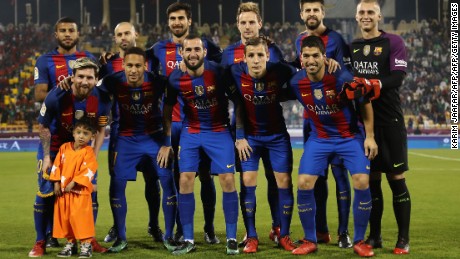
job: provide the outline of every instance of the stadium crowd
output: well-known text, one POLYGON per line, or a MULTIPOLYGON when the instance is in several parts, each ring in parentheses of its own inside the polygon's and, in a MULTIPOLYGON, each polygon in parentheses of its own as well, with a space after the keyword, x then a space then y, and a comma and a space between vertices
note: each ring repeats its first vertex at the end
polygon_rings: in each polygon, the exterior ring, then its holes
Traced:
MULTIPOLYGON (((423 20, 418 28, 406 31, 398 31, 405 41, 409 60, 406 78, 400 91, 402 105, 409 133, 413 132, 416 128, 425 129, 441 127, 450 124, 450 93, 449 76, 450 70, 448 54, 445 50, 449 48, 449 38, 448 29, 435 19, 427 21, 423 20)), ((30 131, 36 122, 36 114, 39 108, 39 104, 35 104, 33 98, 33 68, 35 64, 35 59, 50 48, 50 42, 54 42, 53 29, 52 25, 44 24, 37 26, 33 24, 27 25, 21 24, 16 27, 12 24, 4 25, 0 23, 0 116, 2 125, 12 124, 16 121, 27 124, 30 131)), ((294 24, 286 23, 282 24, 278 22, 273 24, 266 22, 260 32, 276 42, 283 52, 285 60, 292 61, 295 57, 295 49, 294 42, 299 32, 304 31, 304 25, 299 22, 294 24)), ((236 26, 226 23, 221 26, 217 24, 210 25, 206 23, 201 26, 194 22, 192 29, 200 35, 205 35, 222 48, 226 47, 230 42, 235 42, 239 35, 236 26)), ((113 49, 113 31, 105 26, 93 26, 82 29, 80 46, 90 46, 94 50, 100 51, 113 49)), ((142 44, 147 49, 159 40, 169 38, 168 24, 157 25, 145 24, 138 27, 141 35, 145 35, 145 40, 142 44)), ((283 103, 285 122, 289 128, 300 128, 302 124, 302 118, 303 108, 298 103, 292 101, 283 103)), ((331 28, 341 33, 346 41, 353 39, 356 29, 353 21, 330 19, 325 19, 325 24, 331 28)))

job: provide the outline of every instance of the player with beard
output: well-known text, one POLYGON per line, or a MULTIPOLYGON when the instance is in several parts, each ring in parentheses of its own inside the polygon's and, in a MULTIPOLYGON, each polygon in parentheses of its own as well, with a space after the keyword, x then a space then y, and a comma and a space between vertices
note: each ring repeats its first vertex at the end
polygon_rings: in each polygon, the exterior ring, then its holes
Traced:
POLYGON ((363 0, 357 5, 356 20, 362 34, 362 38, 355 39, 351 45, 353 52, 352 56, 354 73, 356 81, 365 84, 366 88, 373 89, 380 89, 380 97, 372 102, 375 114, 375 128, 376 140, 379 146, 379 156, 371 163, 370 186, 373 202, 370 220, 370 233, 366 242, 376 248, 382 248, 381 227, 381 222, 384 204, 381 183, 382 173, 385 173, 393 195, 393 208, 398 228, 398 237, 393 254, 409 254, 409 233, 411 210, 411 200, 405 177, 405 173, 408 169, 407 133, 403 113, 401 107, 400 95, 399 91, 406 73, 407 65, 407 55, 404 41, 400 36, 380 31, 378 25, 382 17, 378 1, 363 0))
MULTIPOLYGON (((186 67, 185 73, 177 68, 169 75, 169 84, 166 93, 163 115, 166 136, 171 138, 171 127, 173 108, 179 97, 184 104, 183 111, 185 115, 181 132, 179 156, 180 185, 178 197, 180 215, 184 236, 184 243, 171 253, 176 255, 188 253, 195 250, 194 237, 194 215, 195 209, 194 186, 195 176, 202 158, 200 150, 204 151, 211 160, 211 174, 217 174, 223 191, 222 203, 226 225, 227 248, 226 252, 230 255, 239 253, 236 238, 238 214, 238 196, 235 188, 234 173, 235 156, 234 145, 228 125, 228 100, 226 94, 232 98, 235 94, 234 86, 231 91, 227 84, 230 80, 224 78, 223 71, 216 63, 205 59, 206 53, 203 42, 198 36, 189 34, 184 40, 181 55, 186 67)), ((236 104, 237 108, 242 106, 236 104)))
MULTIPOLYGON (((35 101, 39 102, 43 102, 48 92, 67 76, 72 74, 72 70, 68 62, 83 57, 89 57, 95 59, 93 55, 86 51, 81 51, 76 48, 79 40, 79 33, 77 23, 74 19, 67 17, 63 17, 56 22, 55 27, 55 36, 58 47, 51 51, 38 57, 34 70, 35 92, 35 101)), ((43 154, 42 143, 39 143, 37 158, 38 162, 37 167, 39 188, 35 199, 34 208, 34 219, 35 229, 37 234, 35 247, 30 251, 29 256, 34 257, 41 256, 45 251, 45 247, 58 247, 59 245, 56 239, 53 238, 51 233, 52 227, 54 202, 53 187, 52 183, 43 178, 43 165, 50 164, 50 160, 42 160, 50 154, 43 154)), ((94 220, 96 223, 98 209, 97 194, 97 184, 92 191, 94 220)), ((92 245, 95 252, 104 252, 105 248, 101 247, 93 238, 92 245)))
MULTIPOLYGON (((305 24, 306 30, 299 34, 295 42, 297 51, 297 58, 294 64, 301 69, 300 58, 301 51, 300 46, 303 39, 311 35, 319 36, 323 41, 326 48, 326 57, 337 61, 342 69, 348 69, 351 73, 351 68, 349 48, 339 33, 326 27, 323 22, 325 16, 324 5, 324 0, 300 0, 300 14, 301 18, 305 24)), ((340 157, 335 156, 330 159, 331 170, 336 183, 336 197, 339 217, 338 236, 338 246, 342 248, 348 248, 352 246, 348 232, 348 226, 351 198, 351 190, 347 172, 340 157)), ((329 243, 331 239, 327 223, 327 206, 328 190, 327 179, 328 173, 326 168, 325 176, 319 176, 315 184, 315 197, 317 209, 316 212, 316 226, 318 243, 329 243)), ((309 123, 307 111, 304 111, 304 124, 303 128, 304 142, 308 139, 311 129, 309 123)))
MULTIPOLYGON (((168 24, 172 37, 166 40, 160 41, 147 50, 147 58, 149 62, 149 68, 154 71, 166 76, 170 75, 172 71, 179 68, 182 60, 180 53, 184 40, 189 33, 190 27, 192 23, 192 17, 191 6, 185 3, 177 2, 169 5, 166 11, 168 19, 168 24)), ((215 234, 214 227, 214 219, 216 200, 216 192, 214 182, 212 177, 209 173, 209 160, 203 153, 203 158, 198 171, 198 175, 201 183, 201 198, 203 206, 205 224, 204 225, 204 238, 207 243, 212 244, 221 242, 215 234)), ((174 171, 176 183, 176 188, 180 188, 179 181, 179 172, 177 159, 178 147, 180 140, 180 133, 184 117, 182 100, 179 98, 176 105, 174 107, 172 121, 172 145, 176 158, 174 171)), ((219 63, 221 60, 221 49, 212 42, 203 37, 202 41, 207 51, 206 59, 219 63)), ((176 220, 177 226, 175 237, 176 241, 180 241, 183 235, 180 220, 179 214, 176 220)))
MULTIPOLYGON (((100 78, 124 70, 122 65, 125 51, 130 48, 136 46, 136 40, 138 36, 134 26, 128 22, 121 22, 115 27, 114 34, 114 41, 118 48, 118 53, 107 55, 100 57, 105 59, 101 68, 100 78), (108 60, 104 58, 108 56, 108 60)), ((158 180, 154 176, 153 172, 154 170, 147 161, 140 164, 138 170, 143 172, 143 176, 145 181, 145 196, 149 209, 149 216, 148 233, 153 236, 154 241, 159 242, 163 242, 163 234, 158 223, 158 216, 160 208, 160 192, 158 180)), ((118 135, 119 115, 118 107, 114 100, 112 107, 112 121, 110 127, 109 154, 108 152, 109 170, 112 183, 114 160, 114 152, 116 145, 116 136, 118 135)), ((113 242, 118 235, 116 225, 114 224, 104 239, 105 242, 113 242)), ((109 194, 111 198, 113 192, 110 187, 109 194)))

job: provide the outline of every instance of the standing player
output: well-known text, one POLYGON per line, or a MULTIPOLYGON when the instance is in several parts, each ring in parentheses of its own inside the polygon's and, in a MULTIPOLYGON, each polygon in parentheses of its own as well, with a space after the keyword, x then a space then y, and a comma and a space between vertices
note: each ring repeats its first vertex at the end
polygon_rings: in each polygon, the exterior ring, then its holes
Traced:
MULTIPOLYGON (((351 71, 350 56, 349 49, 342 37, 339 33, 326 27, 323 22, 325 16, 324 5, 324 0, 300 0, 300 14, 301 18, 305 24, 306 30, 298 35, 295 43, 298 57, 296 60, 296 66, 301 67, 300 62, 300 46, 303 39, 311 35, 319 36, 323 41, 326 48, 326 57, 337 61, 341 68, 351 71)), ((347 172, 343 165, 343 161, 337 156, 330 159, 331 169, 333 175, 336 182, 336 196, 339 216, 338 237, 338 246, 342 248, 347 248, 352 246, 348 232, 348 226, 351 198, 351 190, 347 172)), ((329 243, 331 239, 328 228, 326 210, 327 212, 327 206, 328 191, 327 178, 328 174, 326 170, 325 176, 319 176, 315 184, 315 197, 317 209, 316 222, 317 235, 318 243, 329 243)), ((308 139, 311 128, 310 128, 307 111, 304 111, 304 128, 303 132, 304 138, 304 142, 308 139)))
POLYGON ((155 177, 159 178, 163 191, 162 204, 165 223, 165 239, 164 244, 170 251, 176 246, 171 242, 174 225, 174 216, 176 212, 176 194, 170 164, 162 168, 156 163, 157 156, 164 144, 163 127, 161 122, 160 99, 164 92, 166 81, 163 77, 146 72, 146 56, 145 51, 137 47, 133 47, 124 51, 123 66, 124 70, 108 76, 103 79, 100 88, 105 89, 112 94, 118 106, 120 116, 115 150, 114 175, 111 184, 111 203, 118 232, 117 239, 109 250, 110 252, 117 253, 127 248, 126 225, 127 204, 125 192, 127 181, 136 181, 136 167, 142 162, 149 162, 154 169, 155 177))
POLYGON ((378 29, 378 24, 382 17, 378 1, 361 1, 357 7, 356 20, 361 31, 362 38, 354 40, 351 46, 353 51, 352 55, 354 74, 359 81, 371 87, 381 88, 380 98, 372 103, 375 113, 375 128, 376 140, 379 146, 379 155, 371 164, 370 187, 373 201, 373 205, 370 220, 370 234, 366 242, 376 248, 382 248, 381 229, 381 220, 383 212, 383 197, 381 185, 381 176, 382 172, 386 173, 387 179, 393 194, 393 208, 398 227, 398 239, 393 254, 409 254, 409 231, 411 208, 411 200, 405 180, 404 172, 408 170, 407 135, 399 95, 399 89, 405 76, 405 71, 407 67, 407 62, 405 46, 403 40, 399 36, 387 33, 378 29))
MULTIPOLYGON (((207 51, 201 39, 197 36, 189 34, 184 40, 181 52, 182 58, 186 66, 185 73, 178 69, 174 70, 170 75, 163 113, 164 115, 166 133, 169 137, 171 132, 172 108, 178 97, 183 101, 184 105, 183 109, 185 116, 181 133, 178 158, 180 174, 179 203, 180 217, 184 234, 184 243, 175 250, 172 254, 184 254, 195 250, 194 237, 194 221, 195 202, 193 190, 195 175, 198 169, 198 164, 202 158, 200 150, 204 151, 211 160, 211 173, 218 175, 223 192, 223 197, 222 201, 226 226, 227 248, 227 254, 238 254, 239 252, 236 240, 238 213, 238 196, 235 188, 234 175, 234 168, 235 160, 234 145, 228 125, 228 98, 224 95, 228 92, 225 85, 228 81, 223 76, 222 69, 215 63, 205 59, 207 51)), ((234 95, 234 88, 232 93, 227 94, 234 95)))
MULTIPOLYGON (((149 216, 148 233, 153 236, 155 242, 163 242, 163 234, 158 223, 158 216, 160 208, 160 191, 158 181, 154 176, 153 170, 155 169, 150 166, 152 164, 147 161, 138 169, 143 172, 143 176, 145 181, 145 196, 149 209, 149 216)), ((137 33, 134 26, 128 22, 121 22, 115 27, 114 34, 114 40, 119 52, 111 56, 101 68, 101 78, 106 76, 123 70, 122 65, 125 51, 130 48, 136 46, 137 33)), ((111 179, 114 174, 113 170, 114 162, 114 153, 116 145, 116 139, 118 135, 119 116, 118 105, 113 102, 112 109, 112 122, 110 128, 110 132, 109 153, 108 157, 109 161, 109 168, 111 179)), ((106 242, 114 242, 117 236, 117 229, 114 222, 114 226, 109 231, 104 240, 106 242)), ((110 192, 110 197, 112 197, 112 192, 110 192)), ((115 218, 113 211, 112 213, 114 218, 115 218)))
POLYGON ((366 132, 365 139, 359 129, 354 107, 351 101, 341 102, 338 97, 344 83, 352 80, 352 75, 346 70, 341 70, 336 74, 328 74, 325 70, 326 53, 324 44, 321 38, 316 36, 309 36, 302 41, 301 50, 301 59, 303 67, 289 82, 298 100, 308 113, 312 130, 309 138, 304 145, 304 151, 299 165, 298 188, 297 200, 299 215, 305 235, 301 246, 293 250, 292 254, 303 255, 317 251, 317 242, 315 221, 316 207, 313 188, 318 177, 324 174, 327 164, 328 157, 339 154, 343 159, 345 165, 350 172, 353 181, 354 193, 353 209, 354 221, 354 251, 361 256, 369 257, 374 255, 371 247, 363 242, 372 205, 369 187, 369 163, 377 154, 377 146, 374 140, 372 106, 369 101, 363 101, 359 105, 366 132))
MULTIPOLYGON (((55 36, 58 46, 56 49, 40 56, 37 60, 34 72, 35 88, 35 100, 38 102, 43 102, 48 92, 62 80, 66 77, 71 74, 72 70, 69 65, 69 61, 82 57, 89 57, 94 58, 90 52, 77 50, 79 35, 77 23, 74 19, 67 17, 63 17, 58 20, 55 25, 55 36)), ((32 257, 41 256, 44 252, 46 238, 46 247, 59 247, 57 240, 52 237, 52 221, 54 197, 53 196, 53 185, 42 177, 42 173, 43 157, 37 155, 38 164, 37 168, 39 189, 36 196, 34 206, 34 223, 37 236, 35 245, 28 255, 32 257)), ((97 185, 93 190, 92 196, 93 200, 94 221, 96 222, 98 209, 97 194, 97 185)), ((100 252, 105 250, 94 239, 92 243, 94 251, 100 252)), ((42 154, 42 144, 39 145, 38 155, 42 154)))
POLYGON ((290 238, 290 225, 292 216, 293 200, 291 172, 292 174, 292 149, 289 135, 287 131, 280 102, 283 97, 283 87, 295 72, 294 68, 282 63, 269 63, 269 54, 266 40, 259 37, 246 40, 244 55, 244 63, 235 64, 231 66, 231 70, 237 90, 243 98, 246 117, 243 128, 236 128, 236 146, 238 150, 242 168, 242 182, 240 195, 242 212, 246 220, 247 241, 243 250, 246 253, 256 253, 258 248, 258 239, 255 226, 257 173, 260 158, 263 153, 268 153, 277 183, 280 215, 280 237, 279 244, 286 250, 291 251, 296 248, 290 238))
MULTIPOLYGON (((223 51, 221 64, 225 67, 227 67, 233 64, 243 62, 244 58, 244 50, 246 42, 249 38, 259 37, 259 31, 262 27, 262 20, 257 3, 251 2, 244 2, 246 3, 241 3, 237 11, 236 20, 241 37, 240 41, 230 45, 223 51)), ((272 227, 269 235, 270 239, 277 243, 278 243, 280 236, 280 216, 278 196, 278 188, 271 164, 270 158, 268 153, 263 153, 261 156, 263 162, 268 185, 267 192, 267 196, 272 218, 272 227)), ((283 60, 283 55, 279 47, 274 44, 270 44, 268 47, 270 59, 270 62, 276 63, 283 60)), ((246 236, 241 244, 241 245, 245 245, 246 236)), ((246 227, 246 221, 244 213, 243 216, 244 222, 246 227)), ((235 116, 233 116, 232 126, 235 124, 234 121, 235 116)), ((237 167, 238 172, 242 170, 237 167)))
MULTIPOLYGON (((177 2, 169 5, 166 11, 168 19, 168 26, 173 38, 157 42, 147 51, 150 67, 155 73, 158 69, 161 75, 169 76, 172 71, 179 68, 182 60, 180 53, 185 37, 189 34, 190 27, 192 23, 192 15, 191 6, 186 3, 177 2)), ((216 192, 213 179, 209 173, 209 166, 210 162, 208 158, 204 157, 200 165, 198 172, 201 184, 201 198, 203 205, 203 209, 205 222, 204 229, 204 238, 207 243, 212 244, 221 242, 215 234, 214 227, 214 218, 216 202, 216 192)), ((176 187, 180 189, 179 180, 180 176, 177 159, 177 155, 179 152, 178 148, 180 140, 180 134, 184 117, 182 100, 179 98, 173 110, 172 125, 172 145, 176 159, 174 171, 176 183, 176 187)), ((219 63, 221 60, 221 49, 212 42, 203 37, 202 41, 207 51, 206 59, 219 63)), ((176 241, 179 241, 183 235, 179 215, 177 216, 176 241)), ((184 69, 183 64, 181 69, 184 69)))

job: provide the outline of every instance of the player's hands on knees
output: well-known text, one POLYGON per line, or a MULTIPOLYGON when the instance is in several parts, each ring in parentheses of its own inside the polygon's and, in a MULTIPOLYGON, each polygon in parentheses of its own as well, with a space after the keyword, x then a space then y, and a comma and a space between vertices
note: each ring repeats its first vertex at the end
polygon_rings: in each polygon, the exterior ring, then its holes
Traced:
POLYGON ((114 54, 110 52, 105 52, 104 50, 101 54, 101 56, 99 58, 99 63, 102 65, 106 65, 108 60, 114 55, 114 54))
POLYGON ((242 139, 237 139, 235 143, 236 148, 237 148, 240 161, 247 161, 250 157, 250 153, 253 152, 253 151, 247 140, 244 138, 242 139))
POLYGON ((366 137, 364 144, 365 153, 366 157, 368 157, 369 160, 373 160, 378 154, 378 146, 376 143, 374 138, 370 137, 366 137))
POLYGON ((63 90, 66 90, 67 91, 71 89, 71 76, 67 76, 67 77, 59 82, 57 86, 63 90))
POLYGON ((174 152, 171 146, 161 146, 157 156, 157 163, 160 167, 161 168, 166 168, 169 164, 173 157, 174 152))
POLYGON ((60 182, 54 182, 54 193, 56 197, 59 197, 63 195, 61 188, 60 182))
POLYGON ((75 187, 76 183, 74 181, 70 181, 72 182, 68 183, 64 190, 64 192, 68 193, 75 187))
POLYGON ((341 69, 341 67, 339 63, 335 60, 331 58, 327 58, 325 63, 328 67, 328 73, 331 74, 337 71, 337 69, 341 69))

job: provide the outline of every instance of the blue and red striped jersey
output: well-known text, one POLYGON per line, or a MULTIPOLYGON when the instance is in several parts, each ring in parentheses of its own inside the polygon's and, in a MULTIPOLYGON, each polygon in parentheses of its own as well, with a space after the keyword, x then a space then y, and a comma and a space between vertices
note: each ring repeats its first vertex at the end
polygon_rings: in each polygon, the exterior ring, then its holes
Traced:
POLYGON ((123 58, 120 57, 119 53, 115 53, 110 59, 108 59, 106 64, 101 66, 99 74, 99 78, 102 78, 108 75, 124 70, 123 67, 123 58))
POLYGON ((352 138, 359 133, 358 126, 357 115, 352 102, 350 101, 344 103, 339 100, 338 96, 342 89, 343 82, 352 81, 353 75, 347 70, 341 70, 335 74, 325 74, 322 80, 317 82, 313 82, 308 78, 306 70, 304 69, 296 73, 290 81, 290 86, 299 101, 303 106, 308 115, 312 131, 310 136, 321 138, 332 138, 336 137, 345 138, 352 138))
POLYGON ((111 101, 109 95, 95 86, 87 98, 83 100, 77 100, 71 91, 66 91, 57 87, 51 90, 45 99, 45 100, 40 111, 38 122, 50 130, 51 136, 50 152, 54 157, 57 153, 61 145, 66 142, 73 141, 72 129, 75 122, 85 116, 91 120, 97 125, 102 127, 107 125, 110 112, 111 101))
POLYGON ((227 83, 230 81, 225 76, 222 68, 215 62, 204 60, 205 71, 201 76, 195 77, 190 76, 187 72, 183 72, 178 69, 173 71, 170 75, 168 88, 166 95, 165 102, 171 105, 176 103, 177 98, 181 99, 184 104, 183 110, 185 115, 183 126, 187 128, 189 133, 199 133, 205 131, 210 131, 219 132, 228 129, 228 99, 226 94, 233 95, 236 89, 229 90, 227 83))
POLYGON ((75 60, 82 57, 90 57, 96 62, 97 59, 88 51, 77 51, 72 54, 60 54, 56 48, 52 51, 42 55, 39 57, 37 59, 34 72, 34 84, 48 84, 48 91, 49 91, 68 75, 72 75, 72 70, 69 65, 69 60, 75 60))
MULTIPOLYGON (((222 59, 221 64, 223 67, 227 67, 233 64, 243 62, 244 60, 244 49, 245 45, 243 44, 241 40, 239 41, 234 43, 225 48, 222 54, 222 59)), ((276 63, 284 60, 284 58, 281 49, 275 44, 273 43, 268 46, 270 57, 270 62, 276 63)))
POLYGON ((163 130, 162 121, 162 113, 160 107, 160 101, 165 89, 166 81, 164 77, 156 75, 152 73, 144 72, 144 81, 140 87, 132 87, 128 85, 125 72, 121 71, 104 78, 98 88, 103 89, 112 94, 117 104, 120 115, 118 132, 120 136, 149 135, 163 130))
MULTIPOLYGON (((150 71, 158 72, 160 75, 169 76, 175 69, 179 68, 179 63, 183 60, 180 54, 180 50, 182 47, 182 45, 176 43, 171 39, 156 42, 151 48, 146 51, 147 55, 148 63, 148 67, 150 71)), ((217 63, 220 63, 222 55, 222 50, 215 44, 211 41, 203 37, 202 40, 204 47, 207 51, 206 59, 213 61, 217 63)), ((177 100, 177 104, 174 106, 173 113, 173 121, 183 121, 184 115, 182 110, 183 104, 181 100, 177 100)))
POLYGON ((267 62, 267 71, 265 76, 260 79, 255 79, 249 75, 247 64, 243 62, 231 66, 231 71, 235 84, 237 90, 243 98, 242 100, 244 104, 245 112, 245 132, 249 135, 269 135, 278 134, 286 132, 286 127, 280 102, 286 94, 283 92, 287 91, 286 84, 290 79, 292 75, 296 72, 295 68, 283 63, 275 63, 267 62))

